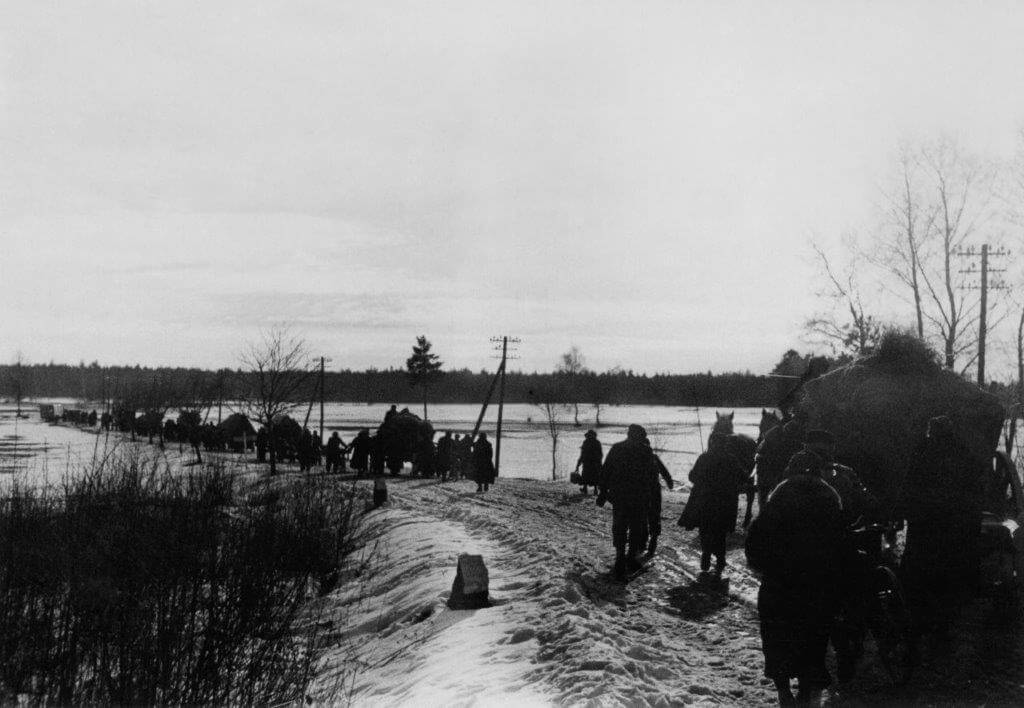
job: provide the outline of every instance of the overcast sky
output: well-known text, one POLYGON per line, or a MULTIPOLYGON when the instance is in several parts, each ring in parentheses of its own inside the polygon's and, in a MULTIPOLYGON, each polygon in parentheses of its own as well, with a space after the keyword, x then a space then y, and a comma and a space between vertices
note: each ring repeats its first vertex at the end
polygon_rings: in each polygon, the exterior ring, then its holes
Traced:
POLYGON ((522 337, 520 368, 547 370, 574 343, 597 370, 619 365, 639 371, 768 370, 786 348, 801 344, 801 325, 819 306, 807 246, 812 234, 827 243, 869 221, 879 185, 899 140, 950 133, 974 150, 1008 155, 1024 117, 1024 9, 1017 2, 486 2, 135 2, 0 0, 0 358, 79 362, 236 366, 242 345, 273 323, 289 322, 338 368, 402 366, 416 335, 427 334, 448 366, 491 367, 489 336, 507 333, 522 337))

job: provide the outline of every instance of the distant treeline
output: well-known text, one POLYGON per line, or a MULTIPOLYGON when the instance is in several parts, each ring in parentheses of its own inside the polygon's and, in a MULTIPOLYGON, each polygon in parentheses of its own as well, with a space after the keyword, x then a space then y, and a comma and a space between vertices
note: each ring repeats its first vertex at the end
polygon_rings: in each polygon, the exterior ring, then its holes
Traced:
MULTIPOLYGON (((614 405, 625 404, 700 406, 772 406, 779 400, 779 380, 750 373, 636 374, 628 370, 603 373, 562 374, 508 372, 504 399, 511 403, 531 403, 544 400, 569 403, 614 405)), ((157 389, 163 398, 169 395, 195 399, 200 393, 211 400, 233 400, 245 388, 243 379, 253 374, 238 370, 210 371, 178 368, 108 367, 93 365, 34 364, 0 366, 1 395, 10 398, 54 397, 93 400, 113 398, 145 399, 157 389)), ((404 369, 325 372, 324 397, 329 401, 380 403, 414 402, 422 399, 419 390, 412 388, 404 369)), ((428 399, 431 403, 478 403, 484 398, 495 375, 491 372, 474 372, 464 369, 446 372, 429 388, 428 399)), ((308 388, 310 398, 319 398, 319 374, 311 375, 308 388)))

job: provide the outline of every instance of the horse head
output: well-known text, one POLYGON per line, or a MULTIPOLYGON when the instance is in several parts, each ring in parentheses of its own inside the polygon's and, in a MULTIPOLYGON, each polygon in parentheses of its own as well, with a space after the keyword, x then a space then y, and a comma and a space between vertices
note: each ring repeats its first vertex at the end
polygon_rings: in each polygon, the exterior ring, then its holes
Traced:
POLYGON ((766 433, 770 430, 782 424, 782 418, 773 411, 769 411, 763 408, 761 412, 761 419, 759 425, 759 440, 763 439, 766 433))
POLYGON ((716 410, 716 420, 712 430, 713 433, 719 433, 727 435, 733 434, 734 430, 733 423, 734 411, 724 415, 716 410))

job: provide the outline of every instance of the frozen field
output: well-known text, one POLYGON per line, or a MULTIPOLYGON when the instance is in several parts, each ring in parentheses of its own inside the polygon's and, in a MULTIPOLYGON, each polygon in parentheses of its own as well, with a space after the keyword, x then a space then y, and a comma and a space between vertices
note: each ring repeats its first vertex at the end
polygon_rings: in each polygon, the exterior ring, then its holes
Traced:
MULTIPOLYGON (((704 446, 715 417, 715 409, 659 406, 628 406, 602 407, 600 427, 596 427, 594 408, 588 405, 580 407, 580 428, 574 425, 572 407, 559 410, 556 476, 564 480, 574 468, 584 433, 594 427, 605 447, 624 438, 626 425, 637 423, 645 426, 654 445, 675 478, 683 478, 704 446)), ((111 440, 69 427, 40 422, 37 405, 27 405, 28 419, 15 419, 13 407, 0 407, 0 475, 18 469, 35 473, 45 466, 51 475, 90 459, 121 438, 112 434, 111 440)), ((552 479, 551 440, 543 410, 531 405, 513 404, 504 407, 500 468, 500 476, 539 479, 552 479)), ((376 428, 389 406, 341 403, 325 404, 326 431, 338 430, 347 443, 361 427, 376 428)), ((447 429, 459 434, 471 433, 480 411, 478 405, 430 405, 427 412, 439 436, 447 429)), ((756 437, 760 408, 735 408, 735 430, 756 437)), ((493 440, 497 419, 497 407, 490 406, 481 427, 493 440)), ((309 428, 319 427, 319 406, 314 406, 309 418, 309 428)), ((408 406, 412 412, 422 416, 422 404, 400 404, 399 409, 408 406)), ((293 416, 303 422, 307 409, 303 406, 293 416)), ((171 444, 167 451, 174 453, 178 446, 171 444)), ((216 420, 216 411, 211 411, 211 420, 216 420)), ((232 412, 225 406, 222 415, 232 412)))

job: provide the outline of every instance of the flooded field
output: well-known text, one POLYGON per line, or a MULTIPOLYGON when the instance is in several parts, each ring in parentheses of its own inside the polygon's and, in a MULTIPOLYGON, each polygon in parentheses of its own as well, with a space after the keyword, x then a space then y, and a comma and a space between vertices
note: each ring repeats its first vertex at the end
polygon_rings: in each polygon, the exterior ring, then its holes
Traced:
MULTIPOLYGON (((594 428, 605 447, 624 438, 626 426, 634 422, 644 426, 657 450, 675 478, 684 478, 697 455, 703 450, 717 411, 712 408, 684 408, 665 406, 622 406, 602 407, 600 413, 601 426, 597 425, 595 408, 580 405, 579 426, 575 425, 573 408, 568 406, 557 410, 557 441, 552 440, 545 412, 534 405, 513 404, 504 406, 500 458, 500 476, 552 480, 552 446, 555 442, 555 478, 566 479, 574 467, 585 431, 594 428)), ((45 467, 50 474, 89 460, 122 439, 118 435, 105 436, 64 425, 50 425, 40 420, 37 406, 26 406, 27 418, 16 419, 13 407, 0 407, 0 475, 20 471, 37 473, 45 467)), ((347 443, 362 427, 373 429, 379 424, 389 406, 342 403, 326 403, 323 423, 328 434, 337 429, 347 443)), ((459 435, 471 432, 480 414, 480 406, 464 404, 428 405, 428 416, 439 436, 447 429, 459 435)), ((735 431, 756 437, 760 408, 737 408, 734 419, 735 431)), ((480 428, 494 440, 497 424, 497 406, 488 407, 480 428)), ((319 405, 309 409, 303 406, 292 415, 303 423, 309 410, 308 426, 312 429, 319 428, 319 405)), ((404 406, 422 417, 422 404, 397 404, 400 411, 404 406)), ((209 412, 209 420, 217 422, 217 409, 209 412)), ((220 414, 225 417, 233 411, 225 405, 220 414)), ((77 403, 87 408, 100 406, 77 403)), ((724 413, 735 409, 718 409, 724 413)))

